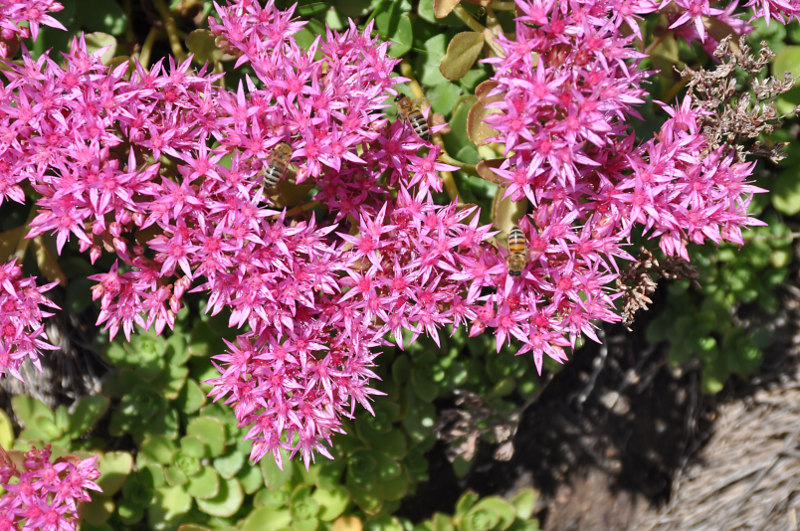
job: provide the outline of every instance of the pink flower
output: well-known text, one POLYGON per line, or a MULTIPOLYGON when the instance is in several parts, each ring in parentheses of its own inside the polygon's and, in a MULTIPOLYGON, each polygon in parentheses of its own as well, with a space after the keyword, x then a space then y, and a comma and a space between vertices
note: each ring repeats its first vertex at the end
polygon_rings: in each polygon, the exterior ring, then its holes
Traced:
MULTIPOLYGON (((231 91, 218 85, 219 76, 170 59, 146 68, 138 63, 127 77, 125 64, 110 71, 76 38, 62 66, 45 55, 35 61, 24 52, 20 64, 3 63, 6 83, 0 93, 0 199, 25 200, 20 183, 26 179, 40 196, 30 234, 56 233, 58 249, 72 244, 96 261, 105 251, 117 257, 111 270, 94 275, 93 297, 101 306, 98 324, 129 339, 136 327, 172 328, 186 290, 207 292, 209 314, 230 309, 230 327, 248 327, 213 360, 219 372, 210 395, 229 404, 253 446, 250 459, 300 455, 307 465, 317 453, 328 456, 327 443, 360 404, 371 412, 376 356, 391 337, 402 349, 404 332, 438 339, 443 326, 468 326, 470 335, 493 332, 497 349, 516 340, 541 372, 544 355, 560 363, 582 335, 596 340, 597 321, 616 322, 614 281, 633 233, 656 237, 665 253, 685 256, 688 241, 741 241, 740 227, 758 223, 745 214, 751 195, 760 191, 747 182, 753 166, 735 162, 728 150, 709 150, 696 119, 705 112, 686 102, 665 109, 670 116, 653 139, 637 145, 629 122, 646 96, 640 53, 633 47, 640 16, 657 10, 654 1, 625 0, 608 3, 521 0, 514 40, 501 35, 494 40, 504 53, 487 61, 494 69, 490 124, 508 156, 495 173, 506 186, 504 197, 531 204, 518 224, 527 241, 520 276, 509 275, 502 233, 480 222, 478 210, 433 201, 443 186, 438 173, 456 169, 439 161, 442 148, 420 139, 403 119, 389 123, 384 111, 402 78, 391 77, 397 62, 367 26, 359 31, 352 21, 343 33, 328 31, 305 50, 293 38, 304 24, 273 5, 246 0, 218 8, 219 20, 210 19, 211 32, 254 73, 231 91), (279 142, 291 146, 288 161, 275 160, 279 142), (282 175, 277 186, 264 185, 267 172, 282 175)), ((4 330, 17 347, 4 363, 12 368, 20 352, 35 352, 41 334, 37 304, 47 304, 37 300, 4 330)), ((677 3, 674 28, 710 42, 697 22, 708 15, 735 22, 731 10, 677 3)), ((51 519, 53 512, 34 504, 29 518, 51 519)))
POLYGON ((33 364, 41 370, 39 359, 42 350, 58 350, 49 343, 42 323, 43 319, 52 315, 41 307, 58 308, 56 304, 44 297, 43 293, 55 286, 56 282, 37 287, 34 277, 23 278, 21 268, 17 264, 15 259, 8 263, 0 265, 0 376, 10 374, 21 381, 23 379, 18 369, 25 359, 30 359, 33 364))
POLYGON ((88 490, 102 491, 95 481, 100 475, 97 466, 97 456, 81 460, 72 457, 62 458, 54 462, 50 461, 51 454, 49 445, 41 451, 33 448, 25 455, 21 471, 5 450, 0 447, 0 475, 3 479, 2 486, 6 492, 0 498, 0 529, 36 529, 57 531, 68 529, 74 530, 78 521, 77 502, 91 501, 88 490))
POLYGON ((4 0, 0 14, 0 59, 12 58, 18 47, 18 40, 29 38, 36 40, 41 25, 66 30, 64 26, 54 18, 46 13, 51 12, 57 12, 62 10, 63 6, 60 2, 53 0, 34 0, 16 1, 4 0), (28 27, 23 26, 22 22, 27 22, 28 27))

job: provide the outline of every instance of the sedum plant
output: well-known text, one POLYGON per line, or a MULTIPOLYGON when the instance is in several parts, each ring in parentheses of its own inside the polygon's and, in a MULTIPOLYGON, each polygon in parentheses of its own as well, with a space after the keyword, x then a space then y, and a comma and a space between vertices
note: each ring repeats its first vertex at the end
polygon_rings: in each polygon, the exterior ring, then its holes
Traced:
MULTIPOLYGON (((683 55, 743 47, 752 23, 732 6, 641 0, 480 2, 483 12, 456 1, 418 2, 356 2, 339 10, 304 5, 312 21, 301 21, 293 7, 246 0, 198 8, 208 25, 183 39, 171 10, 157 1, 172 54, 151 62, 152 41, 133 58, 116 55, 124 12, 103 20, 68 2, 64 23, 51 16, 65 6, 50 0, 0 3, 0 204, 36 204, 21 232, 58 253, 86 253, 94 267, 92 294, 112 340, 120 331, 129 344, 112 343, 106 355, 117 366, 104 391, 114 400, 107 431, 137 445, 136 466, 116 499, 118 514, 98 514, 94 525, 242 525, 256 528, 266 517, 292 528, 323 528, 355 507, 378 529, 425 473, 420 456, 431 447, 435 397, 455 391, 486 395, 467 435, 449 440, 467 462, 476 439, 496 433, 497 419, 510 411, 505 396, 530 397, 536 385, 520 380, 561 362, 586 338, 597 341, 600 323, 619 323, 637 286, 624 284, 623 268, 635 260, 633 242, 643 241, 669 258, 688 259, 693 244, 744 244, 742 229, 764 224, 747 211, 754 194, 765 191, 754 184, 751 153, 777 154, 779 145, 753 146, 780 118, 765 101, 789 91, 792 83, 760 83, 757 101, 711 93, 701 79, 668 80, 683 55), (61 56, 20 45, 20 40, 61 28, 70 16, 85 26, 105 25, 108 32, 73 36, 61 56), (179 314, 198 292, 206 321, 191 330, 180 324, 179 314), (224 346, 199 346, 212 316, 226 316, 224 346), (670 96, 654 106, 647 80, 663 62, 658 88, 670 96), (487 348, 532 359, 532 365, 480 357, 487 348), (320 468, 310 466, 316 454, 339 459, 320 468), (640 110, 651 120, 637 128, 640 110), (427 97, 431 106, 404 99, 427 97), (734 130, 750 116, 748 131, 734 130), (362 406, 375 418, 356 416, 362 406)), ((20 264, 12 260, 0 269, 3 346, 0 373, 18 376, 19 363, 50 348, 41 323, 52 304, 41 295, 53 286, 23 279, 20 264)), ((508 529, 520 514, 494 499, 478 503, 469 495, 450 524, 462 529, 508 529)), ((60 412, 31 415, 28 434, 70 442, 70 423, 60 412)), ((792 7, 772 0, 750 0, 754 19, 785 22, 799 16, 792 7)), ((36 258, 42 273, 57 280, 49 259, 36 258)))

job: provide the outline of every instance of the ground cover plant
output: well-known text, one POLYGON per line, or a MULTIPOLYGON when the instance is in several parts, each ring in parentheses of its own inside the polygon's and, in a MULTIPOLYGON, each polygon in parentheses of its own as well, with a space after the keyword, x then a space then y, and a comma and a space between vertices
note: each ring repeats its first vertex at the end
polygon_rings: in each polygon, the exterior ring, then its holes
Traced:
MULTIPOLYGON (((4 522, 12 528, 73 525, 80 501, 87 501, 84 528, 205 526, 250 528, 409 527, 412 523, 394 515, 404 497, 427 479, 425 454, 439 438, 447 441, 457 471, 467 468, 482 438, 508 449, 520 406, 535 399, 542 373, 555 371, 584 340, 599 342, 603 324, 627 323, 648 306, 657 279, 674 278, 673 311, 652 327, 652 340, 670 342, 675 364, 699 356, 706 390, 718 391, 730 375, 756 371, 767 334, 733 328, 726 319, 732 305, 757 302, 769 311, 789 260, 790 231, 778 216, 799 211, 792 165, 781 175, 769 209, 755 161, 775 173, 791 133, 778 124, 794 111, 793 71, 800 67, 784 27, 799 16, 791 3, 752 0, 744 6, 703 2, 597 1, 457 1, 255 2, 120 2, 0 1, 0 191, 5 265, 0 268, 0 373, 20 379, 23 362, 40 363, 53 348, 43 324, 58 308, 45 294, 63 288, 70 312, 97 312, 98 341, 112 369, 100 394, 57 408, 20 394, 11 403, 22 432, 4 417, 4 522), (29 468, 72 479, 70 492, 41 490, 29 468), (434 401, 456 396, 462 412, 443 416, 434 401), (24 469, 13 451, 29 451, 24 469)), ((452 513, 417 523, 421 528, 501 529, 533 527, 534 494, 526 490, 511 501, 463 494, 452 513)))

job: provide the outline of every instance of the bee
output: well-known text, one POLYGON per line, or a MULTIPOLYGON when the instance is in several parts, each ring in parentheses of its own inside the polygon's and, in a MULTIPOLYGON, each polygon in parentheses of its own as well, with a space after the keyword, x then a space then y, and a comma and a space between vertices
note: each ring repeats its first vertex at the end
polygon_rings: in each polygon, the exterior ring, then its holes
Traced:
POLYGON ((275 187, 279 182, 287 173, 288 163, 292 156, 293 152, 291 147, 288 143, 282 142, 274 147, 271 154, 271 159, 266 169, 264 177, 265 185, 269 188, 275 187))
POLYGON ((514 226, 508 234, 508 246, 509 254, 507 258, 508 275, 515 277, 520 276, 522 271, 528 263, 528 255, 527 242, 522 231, 518 226, 514 226))
POLYGON ((429 125, 422 113, 413 102, 410 98, 402 94, 398 94, 394 99, 395 100, 399 116, 409 122, 416 134, 424 141, 429 141, 430 137, 430 130, 429 125))

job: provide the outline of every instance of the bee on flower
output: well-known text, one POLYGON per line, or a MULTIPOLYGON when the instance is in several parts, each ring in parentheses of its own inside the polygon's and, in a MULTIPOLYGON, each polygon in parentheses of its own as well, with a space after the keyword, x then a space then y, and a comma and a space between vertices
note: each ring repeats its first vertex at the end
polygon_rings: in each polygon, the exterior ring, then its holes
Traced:
POLYGON ((265 172, 264 179, 265 186, 269 188, 275 187, 283 178, 286 175, 289 161, 293 153, 291 146, 285 142, 281 142, 274 147, 271 154, 271 158, 265 172))
POLYGON ((414 131, 423 141, 430 141, 430 128, 428 122, 416 104, 409 97, 399 93, 395 98, 398 114, 400 117, 409 123, 414 131))
POLYGON ((508 275, 515 277, 520 276, 522 271, 528 263, 528 256, 527 241, 522 231, 518 226, 514 226, 508 234, 508 246, 509 254, 507 258, 508 275))

